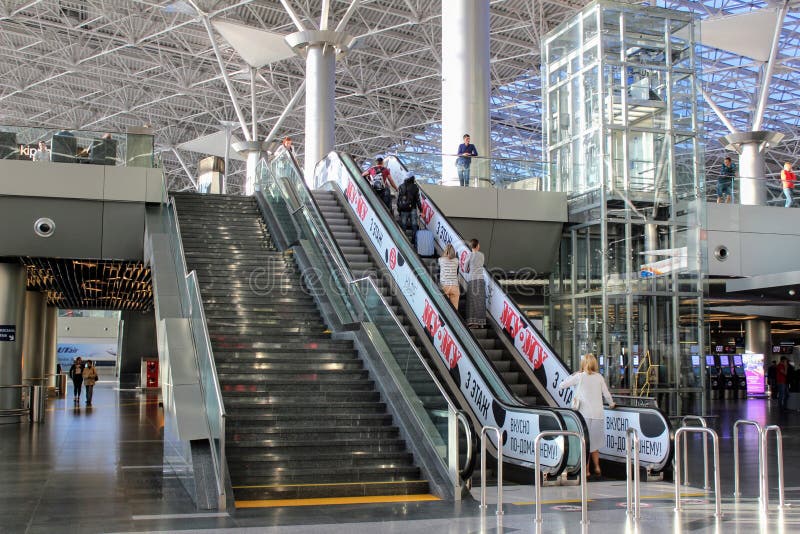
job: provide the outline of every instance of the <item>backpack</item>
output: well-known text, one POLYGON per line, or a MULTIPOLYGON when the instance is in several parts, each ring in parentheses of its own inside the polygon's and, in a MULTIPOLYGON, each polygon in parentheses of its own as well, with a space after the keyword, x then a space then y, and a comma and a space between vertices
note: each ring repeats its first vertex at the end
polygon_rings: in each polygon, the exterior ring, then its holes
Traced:
POLYGON ((376 167, 372 167, 370 174, 372 179, 372 188, 376 191, 381 191, 384 189, 383 170, 376 167))
POLYGON ((410 193, 408 184, 403 183, 400 187, 398 193, 397 203, 398 211, 411 211, 413 208, 413 201, 411 191, 410 193))

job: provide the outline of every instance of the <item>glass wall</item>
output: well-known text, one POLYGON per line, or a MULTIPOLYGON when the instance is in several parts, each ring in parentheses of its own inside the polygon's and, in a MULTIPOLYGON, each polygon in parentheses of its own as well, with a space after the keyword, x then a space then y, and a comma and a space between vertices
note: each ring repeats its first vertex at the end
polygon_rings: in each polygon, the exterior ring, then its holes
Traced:
POLYGON ((692 380, 691 357, 703 344, 702 287, 704 264, 701 229, 704 223, 704 185, 696 82, 695 31, 691 14, 650 7, 596 1, 543 39, 543 93, 545 150, 551 166, 549 188, 568 193, 570 223, 565 232, 551 290, 551 340, 575 367, 584 352, 597 353, 609 385, 622 393, 657 397, 662 410, 680 414, 703 392, 692 380))

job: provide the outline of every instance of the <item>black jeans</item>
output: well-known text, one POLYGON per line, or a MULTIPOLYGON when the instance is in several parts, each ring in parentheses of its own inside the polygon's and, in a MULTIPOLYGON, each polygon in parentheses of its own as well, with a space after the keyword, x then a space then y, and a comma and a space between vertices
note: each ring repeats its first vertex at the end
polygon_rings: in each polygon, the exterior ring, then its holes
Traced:
POLYGON ((87 385, 89 384, 85 385, 86 393, 86 400, 87 404, 91 404, 93 396, 93 391, 94 385, 87 385))
POLYGON ((79 397, 80 397, 81 393, 81 387, 83 382, 83 378, 81 377, 73 377, 74 396, 79 397))

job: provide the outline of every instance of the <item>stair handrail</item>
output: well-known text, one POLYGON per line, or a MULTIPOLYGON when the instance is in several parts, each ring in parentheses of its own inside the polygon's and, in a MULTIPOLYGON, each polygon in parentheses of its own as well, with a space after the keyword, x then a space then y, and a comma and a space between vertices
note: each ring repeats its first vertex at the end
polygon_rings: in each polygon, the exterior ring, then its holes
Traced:
MULTIPOLYGON (((544 388, 562 408, 571 409, 572 396, 576 386, 562 390, 557 389, 560 380, 572 374, 569 365, 558 356, 555 350, 533 324, 509 297, 503 301, 503 311, 497 321, 500 327, 514 337, 515 343, 526 330, 530 333, 524 336, 527 341, 528 350, 523 351, 513 343, 509 344, 515 349, 512 353, 517 361, 527 366, 534 372, 544 366, 544 362, 549 359, 562 367, 553 380, 544 372, 544 388), (546 353, 548 358, 542 358, 541 353, 546 353), (510 325, 504 324, 503 317, 510 325)), ((627 417, 626 412, 651 415, 660 419, 665 429, 660 436, 667 436, 668 450, 657 464, 644 458, 641 463, 648 468, 664 469, 672 458, 674 452, 671 439, 673 432, 669 421, 660 410, 654 408, 627 406, 620 406, 613 409, 605 407, 605 412, 616 417, 627 417)), ((438 213, 445 219, 444 214, 429 195, 420 188, 420 196, 424 199, 423 212, 428 211, 428 216, 438 213)), ((464 238, 445 220, 446 231, 458 253, 457 241, 464 238)), ((505 294, 500 285, 492 277, 487 268, 485 278, 490 285, 490 290, 496 294, 505 294)), ((384 162, 391 168, 393 161, 404 171, 409 170, 399 156, 388 156, 384 162)), ((617 445, 615 457, 624 462, 624 447, 617 445)), ((441 233, 433 230, 434 240, 441 241, 441 233)), ((421 221, 427 229, 426 214, 420 213, 421 221)), ((618 442, 624 441, 624 433, 617 437, 618 442)), ((639 422, 630 420, 628 425, 639 422)), ((643 434, 643 441, 650 437, 643 434)))
POLYGON ((187 299, 185 303, 181 301, 182 315, 189 320, 190 327, 193 331, 192 340, 195 345, 194 353, 198 371, 200 377, 199 384, 208 434, 210 454, 211 454, 218 500, 218 509, 225 509, 227 505, 227 469, 225 449, 226 445, 226 414, 215 363, 204 309, 197 279, 196 271, 187 272, 187 267, 182 239, 180 224, 174 198, 170 198, 168 205, 168 217, 173 221, 174 227, 175 246, 177 246, 178 268, 178 286, 182 295, 187 299), (202 378, 202 366, 200 360, 200 351, 196 345, 199 340, 203 344, 204 354, 208 355, 207 365, 211 373, 208 381, 213 385, 213 395, 219 411, 219 418, 218 422, 220 430, 219 443, 219 454, 214 445, 214 438, 207 403, 207 391, 202 378), (194 308, 198 314, 199 321, 192 321, 192 312, 194 308), (198 294, 192 295, 191 287, 197 288, 198 294), (196 323, 200 323, 198 332, 196 323), (195 309, 192 302, 196 300, 195 309))
MULTIPOLYGON (((341 154, 334 151, 317 164, 315 183, 329 182, 342 191, 349 209, 355 212, 362 224, 371 209, 374 214, 373 223, 378 224, 391 236, 389 240, 397 248, 397 255, 406 258, 405 262, 435 312, 430 319, 437 323, 437 339, 440 344, 446 338, 449 345, 454 348, 449 355, 436 348, 445 365, 450 364, 450 371, 459 374, 456 384, 481 427, 494 421, 508 431, 513 427, 517 435, 508 439, 520 441, 524 435, 525 443, 515 450, 512 444, 506 458, 511 462, 530 467, 534 464, 532 452, 528 450, 534 433, 526 431, 532 420, 524 417, 534 415, 538 418, 543 415, 547 416, 563 429, 566 423, 559 411, 548 407, 536 407, 524 406, 510 391, 493 366, 487 363, 485 354, 476 339, 437 287, 431 286, 431 281, 420 274, 426 271, 405 236, 401 236, 394 220, 360 174, 358 167, 347 154, 341 154), (462 384, 460 373, 462 369, 466 372, 466 382, 462 384), (477 406, 479 402, 484 402, 482 411, 477 406), (508 414, 509 422, 502 426, 508 414), (319 179, 321 174, 326 176, 325 180, 319 179), (465 395, 465 388, 472 391, 465 395), (464 366, 458 362, 468 362, 464 366)), ((567 467, 569 452, 568 441, 562 437, 555 437, 561 456, 560 461, 546 466, 551 474, 559 474, 567 467)), ((422 322, 416 310, 415 318, 422 322)), ((405 288, 402 294, 408 300, 405 288)))

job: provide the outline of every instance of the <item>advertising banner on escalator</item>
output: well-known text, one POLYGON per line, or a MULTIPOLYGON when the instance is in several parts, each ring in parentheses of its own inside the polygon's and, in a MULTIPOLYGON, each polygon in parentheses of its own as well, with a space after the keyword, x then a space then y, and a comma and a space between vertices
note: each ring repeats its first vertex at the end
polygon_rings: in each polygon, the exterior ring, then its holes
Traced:
MULTIPOLYGON (((361 192, 350 173, 339 160, 329 159, 325 161, 327 178, 334 181, 342 192, 372 244, 378 252, 384 264, 440 357, 475 415, 483 426, 495 426, 501 430, 504 456, 525 462, 534 463, 534 439, 541 430, 549 430, 553 428, 540 428, 539 414, 526 409, 508 408, 495 399, 491 390, 448 323, 431 300, 421 282, 392 239, 383 223, 361 192)), ((561 465, 564 452, 564 438, 545 439, 540 443, 541 465, 554 469, 561 465)), ((490 439, 495 442, 495 434, 489 433, 490 439)))
MULTIPOLYGON (((503 333, 516 349, 541 385, 547 390, 558 405, 570 409, 575 387, 559 390, 558 386, 570 375, 569 371, 528 318, 505 293, 487 271, 485 275, 487 312, 501 328, 503 333)), ((606 443, 599 449, 602 457, 619 459, 625 457, 625 433, 628 427, 637 429, 640 436, 640 459, 642 464, 661 469, 667 463, 671 448, 671 438, 666 419, 656 410, 627 411, 622 409, 604 411, 606 427, 606 443)), ((432 232, 438 245, 442 248, 451 243, 456 250, 462 269, 470 253, 468 245, 438 210, 425 192, 421 190, 421 223, 432 232)))

